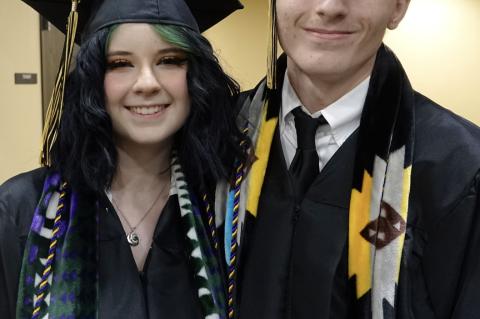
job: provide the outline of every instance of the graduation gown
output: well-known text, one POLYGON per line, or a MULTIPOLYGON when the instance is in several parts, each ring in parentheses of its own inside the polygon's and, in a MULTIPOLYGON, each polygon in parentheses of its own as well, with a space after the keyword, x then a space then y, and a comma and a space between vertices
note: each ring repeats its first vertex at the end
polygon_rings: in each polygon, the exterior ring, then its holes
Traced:
MULTIPOLYGON (((185 238, 176 195, 170 196, 156 225, 153 242, 142 272, 138 271, 120 221, 108 198, 104 195, 99 198, 99 259, 98 264, 99 286, 99 318, 172 318, 193 319, 202 318, 201 310, 188 260, 185 238)), ((38 169, 12 178, 0 187, 0 313, 2 319, 14 319, 19 276, 24 249, 34 210, 41 195, 46 169, 38 169)), ((98 200, 92 197, 92 201, 98 200)))
POLYGON ((345 318, 348 310, 347 267, 346 234, 339 231, 348 228, 349 191, 351 186, 352 170, 349 160, 354 154, 356 144, 357 132, 351 135, 314 180, 301 203, 295 202, 293 185, 284 160, 278 129, 273 139, 270 157, 259 206, 259 214, 255 222, 247 216, 240 266, 238 290, 239 318, 311 318, 315 312, 319 318, 345 318))
MULTIPOLYGON (((362 318, 369 317, 355 308, 353 285, 347 277, 348 218, 355 148, 355 132, 340 148, 313 182, 303 201, 296 202, 277 133, 274 137, 259 203, 257 217, 246 214, 238 268, 236 297, 238 319, 325 319, 362 318)), ((396 304, 396 318, 434 319, 453 319, 480 318, 480 172, 480 128, 436 104, 417 92, 412 92, 415 116, 415 134, 409 209, 396 304)), ((285 68, 280 66, 278 74, 284 75, 285 68)))

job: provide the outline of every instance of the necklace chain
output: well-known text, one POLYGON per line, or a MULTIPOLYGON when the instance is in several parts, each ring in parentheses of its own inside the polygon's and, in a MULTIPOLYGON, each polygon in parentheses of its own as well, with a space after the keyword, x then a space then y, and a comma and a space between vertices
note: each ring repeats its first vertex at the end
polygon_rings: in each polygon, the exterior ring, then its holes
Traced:
POLYGON ((167 186, 171 184, 170 182, 167 182, 162 188, 142 217, 136 224, 136 225, 132 227, 130 223, 123 212, 122 212, 114 198, 113 193, 112 194, 112 203, 114 207, 118 212, 125 222, 130 229, 130 231, 127 235, 127 239, 130 245, 133 246, 137 246, 139 243, 139 238, 135 231, 136 231, 137 227, 141 225, 142 223, 150 213, 158 200, 167 187, 167 186))

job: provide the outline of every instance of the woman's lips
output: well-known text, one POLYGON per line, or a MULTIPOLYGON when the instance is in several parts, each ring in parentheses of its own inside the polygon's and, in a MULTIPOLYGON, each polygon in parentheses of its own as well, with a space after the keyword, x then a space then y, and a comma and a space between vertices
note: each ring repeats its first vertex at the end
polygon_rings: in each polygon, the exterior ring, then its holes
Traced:
POLYGON ((156 105, 136 106, 126 106, 127 109, 131 112, 137 115, 145 116, 149 116, 158 114, 165 110, 169 105, 167 104, 154 104, 156 105))

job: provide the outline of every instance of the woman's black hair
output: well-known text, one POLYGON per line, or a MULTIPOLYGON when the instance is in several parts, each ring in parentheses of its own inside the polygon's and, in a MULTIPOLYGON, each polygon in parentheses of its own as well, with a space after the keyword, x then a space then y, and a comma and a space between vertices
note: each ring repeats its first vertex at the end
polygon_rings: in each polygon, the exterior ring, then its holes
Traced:
MULTIPOLYGON (((187 28, 170 25, 169 30, 175 32, 187 46, 188 63, 187 80, 191 106, 187 121, 176 135, 175 144, 179 160, 192 190, 199 192, 211 190, 219 179, 229 177, 236 159, 242 161, 246 159, 246 150, 239 144, 245 137, 235 124, 235 99, 239 92, 238 84, 224 73, 209 42, 202 35, 187 28)), ((110 187, 117 165, 117 151, 114 143, 111 120, 105 108, 104 81, 106 66, 106 48, 110 32, 108 28, 97 32, 84 41, 77 55, 75 68, 67 79, 64 101, 64 108, 57 140, 52 149, 52 167, 60 172, 65 180, 80 190, 102 192, 110 187)))

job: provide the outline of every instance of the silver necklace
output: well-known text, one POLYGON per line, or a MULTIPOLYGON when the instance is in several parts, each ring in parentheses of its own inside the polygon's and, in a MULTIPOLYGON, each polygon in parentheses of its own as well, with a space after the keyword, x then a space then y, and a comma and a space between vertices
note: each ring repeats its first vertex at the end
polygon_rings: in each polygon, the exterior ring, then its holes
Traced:
POLYGON ((137 227, 141 225, 141 224, 149 214, 161 195, 165 190, 170 183, 171 182, 167 182, 163 188, 160 191, 150 206, 146 211, 143 216, 140 220, 136 225, 132 227, 127 219, 123 213, 114 199, 112 192, 112 203, 114 207, 120 214, 120 215, 126 223, 130 229, 130 232, 127 233, 127 240, 131 247, 132 246, 138 246, 140 242, 140 238, 136 232, 137 227))

